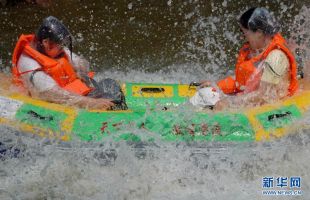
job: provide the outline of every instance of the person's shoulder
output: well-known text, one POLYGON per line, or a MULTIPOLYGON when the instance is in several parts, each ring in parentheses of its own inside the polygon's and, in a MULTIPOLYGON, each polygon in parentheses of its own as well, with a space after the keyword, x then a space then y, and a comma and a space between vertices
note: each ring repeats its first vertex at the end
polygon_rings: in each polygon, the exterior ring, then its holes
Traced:
POLYGON ((78 60, 80 59, 80 55, 79 57, 76 53, 70 51, 69 49, 65 47, 64 50, 64 52, 71 62, 73 62, 74 65, 77 61, 78 60))
POLYGON ((270 57, 282 58, 283 59, 288 59, 287 56, 284 51, 283 51, 279 49, 275 49, 271 51, 270 51, 267 57, 267 58, 270 57))
POLYGON ((19 70, 22 72, 23 71, 34 70, 42 67, 41 66, 36 60, 35 60, 29 56, 25 54, 21 54, 21 55, 18 61, 19 70))
POLYGON ((282 70, 289 67, 289 60, 287 56, 282 50, 278 49, 273 49, 268 55, 266 59, 266 61, 275 71, 279 71, 279 69, 281 69, 280 71, 284 71, 282 70))
POLYGON ((264 72, 263 72, 261 80, 270 83, 277 84, 279 83, 281 78, 288 72, 289 65, 289 61, 286 55, 283 51, 278 49, 273 49, 268 55, 266 59, 264 64, 265 64, 264 72))

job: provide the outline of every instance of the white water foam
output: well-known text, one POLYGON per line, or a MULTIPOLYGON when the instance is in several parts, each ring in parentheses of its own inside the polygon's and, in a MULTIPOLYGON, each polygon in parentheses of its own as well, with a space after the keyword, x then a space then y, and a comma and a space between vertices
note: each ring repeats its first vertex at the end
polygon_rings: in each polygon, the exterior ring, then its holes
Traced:
MULTIPOLYGON (((26 146, 22 157, 2 161, 0 172, 1 183, 0 196, 15 199, 157 199, 242 199, 261 199, 262 183, 262 178, 268 176, 283 177, 298 176, 302 177, 302 190, 304 194, 296 199, 305 199, 309 194, 310 187, 309 182, 308 165, 310 137, 308 133, 301 132, 273 142, 259 143, 203 143, 183 144, 165 143, 147 144, 113 143, 84 144, 72 142, 67 146, 55 143, 49 144, 34 138, 28 138, 24 136, 17 136, 19 143, 17 147, 26 146)), ((15 134, 10 130, 5 130, 10 134, 15 134)))
MULTIPOLYGON (((270 199, 262 194, 262 178, 267 176, 278 177, 285 177, 298 176, 302 178, 301 184, 302 196, 294 197, 281 197, 281 199, 307 199, 310 195, 309 159, 310 151, 310 133, 309 128, 310 112, 305 117, 294 125, 306 129, 297 131, 289 136, 272 142, 250 143, 184 143, 176 144, 157 141, 151 144, 145 144, 117 143, 108 141, 101 143, 84 143, 75 141, 65 144, 54 141, 49 141, 17 132, 4 126, 0 126, 1 136, 1 141, 12 148, 20 149, 21 153, 16 158, 4 157, 0 162, 0 199, 87 199, 170 199, 192 200, 209 199, 247 200, 252 199, 270 199)), ((187 83, 195 79, 210 78, 209 74, 194 70, 194 66, 186 65, 182 66, 172 66, 170 72, 162 72, 150 74, 139 71, 134 71, 127 73, 109 71, 101 75, 127 81, 174 82, 187 83)), ((309 15, 309 9, 304 7, 296 18, 309 15)), ((292 26, 308 32, 310 27, 304 25, 293 24, 292 26)), ((309 52, 309 48, 305 47, 306 52, 309 52)), ((310 19, 306 16, 305 21, 310 19)))

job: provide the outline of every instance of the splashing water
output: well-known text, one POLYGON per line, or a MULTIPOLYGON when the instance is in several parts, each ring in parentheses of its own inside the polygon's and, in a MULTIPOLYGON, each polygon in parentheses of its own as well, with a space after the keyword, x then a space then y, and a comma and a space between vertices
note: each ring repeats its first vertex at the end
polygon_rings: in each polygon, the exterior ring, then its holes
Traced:
MULTIPOLYGON (((26 199, 141 199, 233 199, 259 199, 261 192, 262 177, 269 176, 302 176, 302 189, 305 196, 309 195, 309 186, 308 161, 310 138, 308 132, 301 132, 277 141, 265 143, 213 143, 171 144, 162 143, 150 144, 109 143, 95 144, 81 144, 77 142, 72 142, 67 146, 55 143, 48 144, 35 138, 28 138, 24 136, 16 136, 18 141, 16 147, 25 149, 20 157, 2 161, 0 172, 1 184, 0 196, 26 199)), ((12 137, 13 131, 1 129, 12 137)))
MULTIPOLYGON (((57 141, 50 141, 13 130, 4 126, 0 126, 1 140, 8 148, 10 152, 0 155, 0 199, 139 199, 198 199, 234 199, 243 200, 268 198, 262 195, 262 178, 267 176, 280 177, 300 176, 302 180, 302 187, 303 195, 293 199, 307 199, 310 194, 309 158, 310 152, 310 112, 295 125, 302 128, 288 136, 276 141, 256 143, 166 143, 158 141, 151 143, 131 143, 106 141, 98 143, 85 143, 74 140, 68 144, 57 141)), ((217 79, 220 75, 213 76, 215 71, 220 70, 221 76, 228 71, 222 67, 231 63, 231 55, 227 53, 227 46, 219 44, 224 38, 232 44, 232 53, 238 45, 236 41, 239 36, 233 30, 233 26, 227 21, 234 20, 235 15, 226 13, 224 17, 228 20, 223 23, 223 18, 216 16, 207 18, 203 17, 194 18, 198 21, 191 28, 192 32, 189 36, 188 42, 180 54, 190 61, 197 64, 175 64, 162 69, 155 73, 145 72, 139 69, 127 71, 107 70, 98 76, 114 78, 125 81, 147 82, 186 83, 196 79, 217 79), (225 31, 220 34, 215 33, 224 27, 225 31)), ((300 53, 300 60, 304 63, 309 62, 309 14, 310 8, 302 7, 289 27, 292 48, 300 53)), ((196 15, 200 15, 197 6, 185 16, 189 19, 196 15)), ((281 3, 283 13, 292 8, 281 3)), ((125 4, 130 10, 136 8, 134 3, 125 4)), ((231 1, 225 1, 221 3, 224 8, 229 5, 231 1)), ((166 4, 173 7, 174 1, 167 1, 166 4)), ((96 48, 96 44, 92 44, 91 48, 96 48)), ((215 10, 220 8, 213 6, 215 10)))

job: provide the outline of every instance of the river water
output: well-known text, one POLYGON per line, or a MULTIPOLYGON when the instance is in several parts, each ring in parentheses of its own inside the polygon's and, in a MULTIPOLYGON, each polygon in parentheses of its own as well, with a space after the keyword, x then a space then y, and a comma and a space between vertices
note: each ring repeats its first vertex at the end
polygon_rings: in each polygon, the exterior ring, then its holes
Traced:
MULTIPOLYGON (((267 177, 301 177, 301 189, 303 194, 299 196, 282 196, 278 199, 309 199, 310 193, 310 153, 309 114, 295 124, 301 128, 288 136, 272 142, 250 143, 165 143, 158 141, 150 144, 113 142, 107 140, 101 143, 82 143, 76 140, 66 144, 32 136, 4 126, 0 126, 1 141, 22 151, 15 158, 2 157, 0 161, 0 199, 151 199, 194 199, 241 199, 272 199, 262 193, 262 178, 267 177)), ((34 5, 20 3, 14 6, 0 8, 0 65, 2 71, 9 73, 10 59, 16 40, 20 34, 33 32, 45 16, 53 15, 62 20, 70 29, 75 37, 74 51, 82 55, 90 61, 94 70, 102 77, 111 77, 122 81, 145 82, 188 83, 194 80, 208 79, 214 80, 232 72, 236 54, 241 46, 239 28, 236 19, 243 11, 253 5, 266 7, 272 10, 281 23, 283 34, 289 39, 291 47, 295 52, 301 65, 309 60, 310 5, 308 1, 228 1, 168 0, 164 1, 124 0, 107 1, 99 0, 54 0, 50 7, 44 8, 34 5)))

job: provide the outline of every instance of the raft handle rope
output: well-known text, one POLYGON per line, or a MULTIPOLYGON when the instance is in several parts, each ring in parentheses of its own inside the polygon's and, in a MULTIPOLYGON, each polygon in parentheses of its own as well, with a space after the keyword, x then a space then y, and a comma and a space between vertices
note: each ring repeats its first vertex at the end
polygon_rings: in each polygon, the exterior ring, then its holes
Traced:
POLYGON ((268 117, 268 121, 270 121, 281 118, 286 117, 291 115, 293 114, 289 111, 288 111, 284 113, 280 113, 269 115, 268 117))
POLYGON ((34 111, 31 110, 27 112, 27 114, 34 118, 40 119, 41 120, 52 121, 54 119, 53 116, 43 116, 34 111))
POLYGON ((196 91, 197 87, 198 87, 202 84, 198 82, 190 82, 188 89, 191 90, 191 89, 195 89, 196 91))
POLYGON ((140 91, 146 93, 160 93, 165 92, 165 89, 163 88, 141 88, 140 91))
POLYGON ((189 87, 199 87, 201 84, 202 83, 196 82, 191 82, 189 85, 189 87))
POLYGON ((188 85, 189 89, 191 87, 198 87, 202 84, 198 82, 190 82, 189 87, 188 85))

